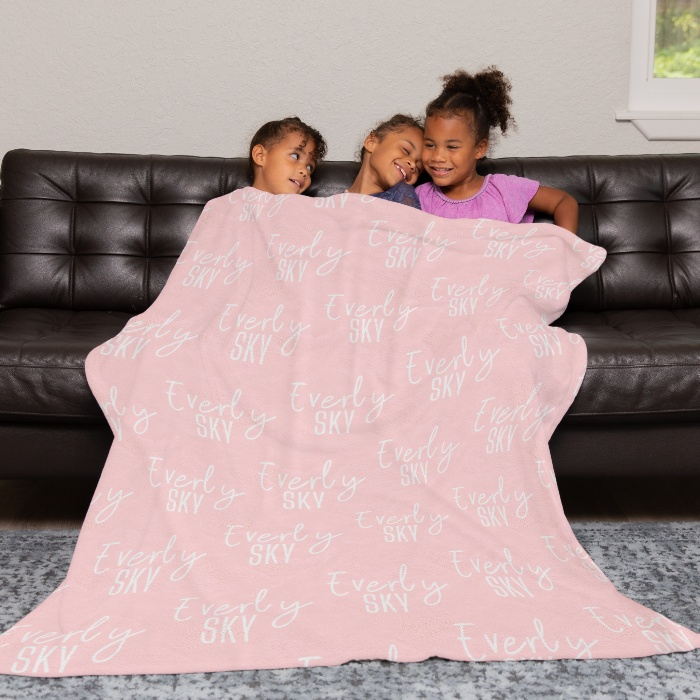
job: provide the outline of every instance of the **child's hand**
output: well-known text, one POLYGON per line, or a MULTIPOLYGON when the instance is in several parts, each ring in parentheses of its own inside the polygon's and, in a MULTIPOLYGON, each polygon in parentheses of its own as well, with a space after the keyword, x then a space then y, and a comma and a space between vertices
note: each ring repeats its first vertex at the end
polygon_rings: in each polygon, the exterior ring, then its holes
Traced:
POLYGON ((578 223, 578 203, 572 196, 562 190, 543 186, 540 186, 529 204, 530 209, 552 216, 555 224, 564 228, 576 234, 578 223))

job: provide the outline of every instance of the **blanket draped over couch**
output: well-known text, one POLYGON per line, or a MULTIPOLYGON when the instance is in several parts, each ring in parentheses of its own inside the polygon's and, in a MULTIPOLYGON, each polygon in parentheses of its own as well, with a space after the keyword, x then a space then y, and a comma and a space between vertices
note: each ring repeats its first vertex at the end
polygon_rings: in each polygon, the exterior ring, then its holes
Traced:
POLYGON ((249 187, 208 202, 159 299, 115 337, 91 352, 85 365, 89 382, 116 436, 64 582, 45 602, 0 637, 0 672, 40 676, 190 672, 337 664, 358 659, 422 660, 432 656, 463 660, 629 657, 688 650, 700 647, 700 636, 619 594, 577 542, 562 511, 548 450, 548 439, 575 396, 586 368, 586 348, 580 337, 549 325, 564 311, 572 289, 602 264, 605 252, 552 225, 512 225, 486 220, 446 220, 374 198, 345 194, 319 199, 268 195, 249 187))

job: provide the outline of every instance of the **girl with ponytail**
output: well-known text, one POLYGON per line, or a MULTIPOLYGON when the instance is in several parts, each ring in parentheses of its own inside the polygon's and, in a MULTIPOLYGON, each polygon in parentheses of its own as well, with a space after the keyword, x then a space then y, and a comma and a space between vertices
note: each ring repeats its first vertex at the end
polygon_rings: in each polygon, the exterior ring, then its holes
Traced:
POLYGON ((476 170, 477 163, 485 156, 493 128, 499 128, 503 135, 515 123, 509 109, 512 102, 510 95, 511 83, 495 65, 475 74, 460 70, 443 78, 443 92, 427 106, 422 154, 423 165, 433 182, 420 185, 417 190, 422 210, 448 218, 488 218, 516 223, 533 221, 533 211, 553 216, 554 223, 576 233, 578 221, 578 205, 575 199, 562 190, 542 186, 534 180, 501 174, 479 175, 476 170))

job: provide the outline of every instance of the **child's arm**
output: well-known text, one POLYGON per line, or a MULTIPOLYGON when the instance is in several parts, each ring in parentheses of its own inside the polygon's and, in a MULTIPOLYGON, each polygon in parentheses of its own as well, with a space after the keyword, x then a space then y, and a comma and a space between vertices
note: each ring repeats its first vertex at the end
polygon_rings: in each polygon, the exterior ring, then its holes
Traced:
POLYGON ((553 217, 554 223, 576 234, 578 223, 578 203, 572 196, 562 190, 543 186, 540 186, 529 204, 530 209, 547 214, 553 217))

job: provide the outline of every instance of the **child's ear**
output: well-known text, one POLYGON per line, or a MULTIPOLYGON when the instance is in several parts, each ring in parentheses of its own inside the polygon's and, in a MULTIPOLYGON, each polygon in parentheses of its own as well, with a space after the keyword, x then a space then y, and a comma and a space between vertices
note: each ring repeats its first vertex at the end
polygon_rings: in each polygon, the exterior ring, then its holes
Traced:
POLYGON ((262 144, 257 144, 252 148, 251 155, 252 159, 254 163, 259 166, 263 166, 266 154, 266 150, 262 144))
POLYGON ((488 139, 483 139, 477 144, 476 159, 480 159, 484 157, 488 149, 489 142, 488 139))
POLYGON ((372 132, 366 138, 363 144, 366 151, 372 153, 379 141, 378 137, 377 137, 376 133, 372 132))

